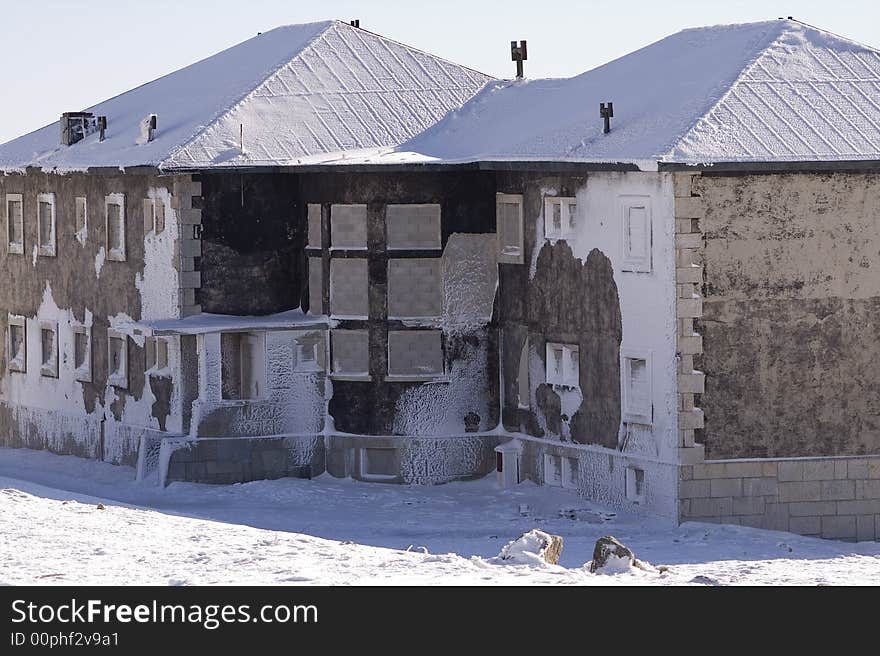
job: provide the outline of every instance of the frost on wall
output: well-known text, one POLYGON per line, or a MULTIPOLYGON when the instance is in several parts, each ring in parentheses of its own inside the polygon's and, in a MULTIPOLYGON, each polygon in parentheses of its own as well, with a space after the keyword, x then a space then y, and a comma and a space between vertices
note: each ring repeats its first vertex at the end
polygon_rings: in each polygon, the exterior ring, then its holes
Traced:
POLYGON ((442 326, 447 335, 463 334, 477 330, 491 321, 495 297, 498 286, 497 245, 495 234, 463 234, 455 233, 450 236, 442 256, 442 269, 444 289, 444 308, 442 326))
POLYGON ((144 236, 144 266, 143 273, 136 273, 135 284, 141 295, 141 320, 152 320, 178 318, 180 310, 179 295, 179 274, 174 260, 175 248, 175 240, 178 233, 178 216, 171 203, 171 195, 167 189, 161 187, 148 189, 147 195, 149 199, 164 206, 165 225, 163 230, 157 234, 155 230, 151 230, 144 236))
POLYGON ((401 476, 406 483, 415 484, 440 484, 467 476, 471 476, 488 472, 494 465, 494 445, 485 438, 450 437, 437 439, 426 439, 420 438, 401 441, 400 458, 401 476))

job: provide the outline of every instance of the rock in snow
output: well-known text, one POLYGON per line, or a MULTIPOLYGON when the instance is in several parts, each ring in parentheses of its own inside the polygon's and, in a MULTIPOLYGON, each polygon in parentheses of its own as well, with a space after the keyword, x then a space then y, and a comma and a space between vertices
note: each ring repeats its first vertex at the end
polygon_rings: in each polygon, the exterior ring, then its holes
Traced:
POLYGON ((630 549, 612 536, 604 536, 598 539, 594 548, 593 559, 590 564, 589 571, 593 573, 614 574, 628 572, 633 567, 648 571, 656 571, 654 567, 645 562, 638 560, 630 549))
POLYGON ((557 564, 561 555, 563 546, 563 538, 557 535, 553 535, 537 529, 533 529, 504 546, 499 556, 503 560, 515 564, 535 564, 539 562, 545 562, 549 564, 557 564))

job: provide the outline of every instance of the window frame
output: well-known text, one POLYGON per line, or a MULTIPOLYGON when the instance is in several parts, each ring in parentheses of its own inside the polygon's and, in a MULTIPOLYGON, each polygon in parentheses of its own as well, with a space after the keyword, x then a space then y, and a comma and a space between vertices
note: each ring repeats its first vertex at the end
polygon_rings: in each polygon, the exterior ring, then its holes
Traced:
POLYGON ((496 193, 496 230, 498 259, 499 263, 522 264, 524 261, 524 211, 523 194, 496 193), (504 204, 515 204, 518 209, 517 234, 516 244, 504 244, 505 235, 503 234, 500 207, 504 204))
POLYGON ((59 375, 59 344, 58 321, 39 320, 40 352, 40 373, 41 377, 58 379, 59 375), (43 338, 43 333, 47 331, 52 332, 52 353, 48 363, 44 349, 45 345, 43 338))
POLYGON ((619 197, 621 224, 621 270, 625 272, 642 273, 651 273, 653 269, 653 228, 651 204, 650 196, 626 195, 619 197), (630 210, 643 207, 645 214, 645 230, 646 254, 642 256, 633 255, 629 246, 630 242, 632 219, 630 210))
MULTIPOLYGON (((577 227, 577 222, 573 228, 569 221, 566 223, 565 218, 570 216, 571 210, 571 206, 577 206, 577 201, 576 197, 561 196, 548 196, 544 196, 544 237, 552 242, 559 240, 566 240, 575 236, 577 227), (553 207, 559 204, 561 220, 560 230, 557 233, 553 227, 552 219, 553 207)), ((576 210, 575 217, 577 217, 576 210)))
MULTIPOLYGON (((386 266, 386 274, 387 300, 388 320, 394 321, 399 320, 405 321, 412 320, 419 320, 431 322, 437 322, 442 318, 444 310, 445 296, 443 277, 443 268, 442 258, 436 257, 417 257, 413 258, 388 258, 386 266), (392 284, 392 268, 401 263, 430 262, 436 267, 437 281, 436 291, 437 312, 433 314, 419 314, 392 312, 392 296, 404 293, 392 284)), ((395 299, 395 305, 399 305, 399 299, 395 299)))
POLYGON ((107 336, 107 383, 111 386, 119 389, 128 390, 128 369, 129 355, 128 336, 126 333, 112 329, 108 329, 107 336), (120 369, 116 370, 111 370, 113 347, 114 340, 121 340, 122 344, 120 369))
POLYGON ((653 426, 653 406, 654 408, 652 352, 633 349, 621 349, 621 390, 622 422, 640 425, 653 426), (645 362, 647 386, 647 406, 642 408, 634 407, 631 395, 632 363, 635 359, 645 362))
POLYGON ((45 257, 55 257, 57 253, 57 233, 56 204, 56 195, 52 192, 45 192, 37 194, 37 236, 38 256, 45 257), (50 236, 49 243, 44 243, 44 226, 41 207, 44 203, 50 206, 50 236))
POLYGON ((105 196, 105 239, 106 259, 112 261, 125 262, 127 258, 127 235, 125 213, 125 195, 121 193, 115 193, 105 196), (119 232, 121 239, 121 248, 112 248, 110 242, 110 209, 111 204, 119 206, 119 222, 120 220, 119 232))
POLYGON ((350 320, 367 320, 369 316, 369 263, 367 258, 359 257, 334 257, 330 259, 329 293, 329 304, 330 316, 335 319, 350 320), (341 264, 337 265, 337 263, 354 263, 354 262, 361 263, 364 269, 363 276, 364 292, 361 297, 366 304, 366 313, 362 314, 352 314, 334 311, 334 279, 339 277, 339 266, 344 267, 346 264, 341 264))
POLYGON ((71 332, 73 340, 72 345, 72 350, 73 354, 72 361, 75 381, 83 382, 92 382, 93 378, 92 361, 92 349, 93 345, 92 338, 92 327, 80 324, 73 324, 71 332), (77 335, 86 335, 86 345, 85 359, 82 365, 77 366, 77 351, 76 341, 77 335))
POLYGON ((7 321, 6 342, 7 364, 7 368, 10 372, 21 373, 27 373, 27 319, 22 315, 18 315, 8 314, 7 321), (12 327, 21 328, 22 335, 21 350, 20 357, 12 357, 12 327))
POLYGON ((545 347, 546 351, 545 360, 545 383, 551 385, 555 388, 574 389, 580 389, 580 373, 579 344, 569 344, 547 341, 545 347), (562 378, 557 380, 551 374, 550 366, 551 360, 551 351, 558 348, 563 350, 563 365, 562 378), (577 353, 577 382, 572 382, 572 376, 566 364, 571 362, 572 353, 577 353))
POLYGON ((24 211, 23 194, 17 193, 7 193, 5 196, 5 209, 6 219, 7 253, 23 255, 25 246, 24 211), (18 226, 20 230, 21 238, 21 242, 15 242, 12 240, 13 234, 13 218, 10 209, 10 203, 18 203, 20 210, 18 216, 18 226))
POLYGON ((368 206, 364 203, 334 203, 330 205, 330 251, 368 251, 369 229, 368 225, 369 223, 368 206), (336 233, 334 231, 334 222, 333 218, 334 212, 338 208, 363 208, 364 234, 364 240, 363 245, 345 245, 336 243, 336 233))
POLYGON ((391 251, 438 251, 442 249, 442 206, 438 203, 388 203, 385 207, 386 241, 386 250, 391 251), (430 245, 393 245, 392 224, 396 225, 399 219, 395 217, 393 221, 389 220, 389 209, 392 215, 410 208, 425 208, 436 209, 436 214, 431 216, 432 221, 436 220, 436 224, 432 226, 432 238, 437 237, 430 245), (433 233, 436 228, 436 235, 433 233))
POLYGON ((370 341, 370 333, 368 329, 334 329, 330 331, 330 360, 329 367, 331 379, 338 380, 361 381, 369 381, 373 379, 369 370, 370 359, 369 355, 370 341), (335 367, 336 363, 334 355, 334 336, 340 333, 345 333, 350 334, 354 333, 366 335, 367 361, 367 372, 357 372, 337 371, 335 367))

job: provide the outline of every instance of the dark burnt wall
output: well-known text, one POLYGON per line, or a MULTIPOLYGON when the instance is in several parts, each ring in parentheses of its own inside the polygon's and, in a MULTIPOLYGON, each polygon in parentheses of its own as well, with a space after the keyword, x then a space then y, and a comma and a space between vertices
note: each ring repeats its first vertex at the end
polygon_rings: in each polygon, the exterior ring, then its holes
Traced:
POLYGON ((694 191, 702 196, 706 214, 700 225, 705 239, 705 274, 703 316, 695 328, 703 336, 704 354, 695 365, 706 373, 705 393, 696 402, 706 413, 703 435, 708 457, 719 458, 857 455, 880 453, 880 238, 880 175, 841 173, 829 174, 800 173, 737 177, 703 176, 694 180, 694 191))
POLYGON ((524 233, 525 265, 501 264, 500 281, 500 320, 502 336, 504 400, 503 419, 506 428, 539 437, 566 438, 578 443, 616 447, 621 416, 620 393, 620 346, 622 335, 620 304, 611 261, 599 250, 593 249, 584 261, 575 257, 565 239, 551 243, 543 238, 542 224, 543 200, 542 189, 553 188, 561 196, 573 196, 586 182, 585 178, 529 175, 499 175, 498 192, 524 194, 524 233), (578 345, 581 401, 573 412, 565 414, 560 394, 573 394, 544 383, 544 374, 547 342, 578 345), (533 393, 527 408, 518 407, 521 351, 527 337, 533 354, 531 372, 540 376, 530 381, 533 393), (535 258, 535 275, 529 281, 530 263, 535 258))
MULTIPOLYGON (((135 283, 136 275, 143 272, 144 256, 143 200, 149 188, 165 187, 172 192, 173 178, 160 176, 81 174, 60 175, 31 171, 26 174, 0 175, 0 216, 2 220, 0 251, 0 333, 0 377, 22 375, 6 371, 6 341, 7 317, 10 313, 33 318, 41 305, 47 286, 51 288, 52 298, 61 310, 72 310, 76 321, 84 322, 86 308, 93 313, 92 344, 93 383, 82 383, 83 400, 87 411, 92 412, 104 395, 107 378, 108 318, 122 312, 136 320, 140 320, 141 298, 135 283), (125 263, 105 259, 100 275, 96 277, 96 255, 106 243, 104 212, 105 195, 122 192, 125 196, 126 241, 127 257, 125 263), (54 192, 56 201, 56 257, 33 257, 33 249, 37 241, 37 194, 54 192), (25 255, 8 254, 6 245, 5 198, 6 193, 23 194, 25 255), (88 230, 85 245, 75 238, 75 200, 76 196, 86 196, 88 212, 88 230)), ((129 339, 129 390, 111 408, 112 413, 120 417, 128 394, 139 400, 143 393, 144 352, 129 339)), ((66 399, 42 399, 43 407, 66 407, 66 399)), ((39 367, 39 354, 28 352, 28 367, 39 367)), ((4 433, 4 427, 0 425, 0 438, 4 433)))
POLYGON ((204 312, 244 315, 262 315, 291 309, 299 306, 303 277, 303 247, 306 241, 301 208, 297 203, 298 177, 290 174, 268 174, 207 173, 200 176, 202 184, 202 255, 200 263, 201 285, 197 300, 204 312))

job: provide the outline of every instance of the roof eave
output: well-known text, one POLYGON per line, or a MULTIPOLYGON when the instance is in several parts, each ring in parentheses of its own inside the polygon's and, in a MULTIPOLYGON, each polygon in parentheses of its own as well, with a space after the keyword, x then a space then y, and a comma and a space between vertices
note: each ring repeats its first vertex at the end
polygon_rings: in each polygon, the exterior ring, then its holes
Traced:
POLYGON ((758 174, 792 172, 880 172, 880 159, 858 159, 860 160, 766 161, 735 161, 692 164, 677 162, 660 162, 657 169, 662 172, 699 172, 705 175, 713 175, 758 174))

